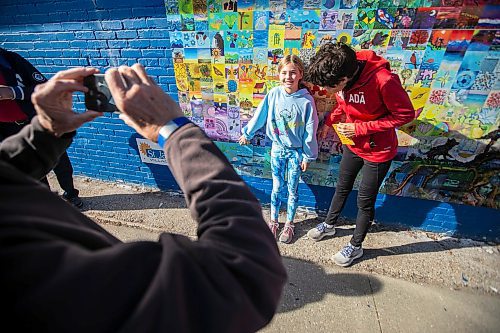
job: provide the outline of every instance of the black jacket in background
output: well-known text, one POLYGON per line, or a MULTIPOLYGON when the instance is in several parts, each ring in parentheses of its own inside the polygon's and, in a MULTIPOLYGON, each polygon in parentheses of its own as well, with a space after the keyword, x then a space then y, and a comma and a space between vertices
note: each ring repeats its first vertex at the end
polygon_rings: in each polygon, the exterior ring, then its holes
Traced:
POLYGON ((18 134, 5 140, 0 147, 0 263, 2 270, 0 277, 2 331, 16 332, 253 332, 264 326, 273 318, 287 276, 276 244, 263 218, 259 203, 222 154, 197 126, 189 124, 176 131, 169 139, 165 151, 171 170, 184 193, 193 218, 198 222, 198 241, 192 241, 185 236, 163 233, 158 242, 121 242, 27 174, 37 177, 51 169, 59 156, 71 142, 71 138, 58 139, 43 131, 36 118, 18 134))
MULTIPOLYGON (((36 113, 34 107, 31 101, 31 96, 36 85, 46 82, 47 80, 32 64, 17 53, 0 48, 0 56, 1 56, 8 61, 8 67, 0 63, 0 73, 4 78, 6 86, 17 87, 22 91, 22 95, 12 101, 0 101, 0 109, 12 107, 9 103, 16 103, 17 105, 26 115, 30 120, 36 113)), ((8 110, 0 110, 0 112, 8 112, 8 110)))

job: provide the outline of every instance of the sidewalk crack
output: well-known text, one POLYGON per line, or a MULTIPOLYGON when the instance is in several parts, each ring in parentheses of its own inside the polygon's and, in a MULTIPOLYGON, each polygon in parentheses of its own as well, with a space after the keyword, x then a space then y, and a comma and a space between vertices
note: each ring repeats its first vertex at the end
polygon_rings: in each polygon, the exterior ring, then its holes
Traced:
POLYGON ((368 277, 369 286, 370 286, 371 295, 375 310, 378 324, 379 326, 379 331, 382 333, 382 329, 380 321, 379 313, 377 307, 376 300, 375 302, 374 292, 371 281, 370 277, 368 277))

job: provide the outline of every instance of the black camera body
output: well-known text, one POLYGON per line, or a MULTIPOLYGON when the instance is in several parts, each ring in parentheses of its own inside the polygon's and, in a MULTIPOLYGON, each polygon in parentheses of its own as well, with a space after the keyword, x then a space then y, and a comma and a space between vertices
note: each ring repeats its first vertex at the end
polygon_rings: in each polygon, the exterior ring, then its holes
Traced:
POLYGON ((96 74, 85 77, 83 82, 84 86, 88 88, 88 92, 85 95, 85 105, 88 110, 103 112, 115 112, 119 111, 114 102, 113 98, 104 78, 104 74, 96 74))

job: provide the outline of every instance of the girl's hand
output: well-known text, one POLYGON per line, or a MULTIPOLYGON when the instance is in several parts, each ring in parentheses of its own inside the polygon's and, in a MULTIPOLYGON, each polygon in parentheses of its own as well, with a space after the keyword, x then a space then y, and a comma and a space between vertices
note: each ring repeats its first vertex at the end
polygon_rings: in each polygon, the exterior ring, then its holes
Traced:
POLYGON ((339 133, 347 137, 351 138, 355 136, 355 124, 353 123, 339 123, 337 126, 337 131, 338 129, 339 133))
POLYGON ((242 145, 246 145, 250 143, 249 139, 248 141, 244 136, 241 136, 239 139, 239 144, 242 145))
POLYGON ((302 172, 305 172, 307 170, 308 166, 309 163, 304 161, 302 161, 301 164, 301 168, 302 172))

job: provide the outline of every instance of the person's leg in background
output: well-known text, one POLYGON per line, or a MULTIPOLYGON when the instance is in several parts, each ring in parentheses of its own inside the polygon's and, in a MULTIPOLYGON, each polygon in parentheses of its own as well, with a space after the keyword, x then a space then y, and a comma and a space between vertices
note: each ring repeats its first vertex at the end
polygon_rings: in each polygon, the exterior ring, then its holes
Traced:
POLYGON ((276 238, 278 228, 279 228, 278 220, 279 216, 279 212, 281 205, 281 194, 285 186, 285 180, 284 178, 285 174, 286 160, 283 158, 281 149, 273 146, 271 152, 271 165, 272 179, 273 185, 271 195, 271 220, 269 226, 273 234, 276 238))
POLYGON ((354 183, 359 172, 363 166, 363 159, 356 155, 351 150, 344 146, 342 157, 339 169, 339 173, 334 195, 325 220, 307 233, 308 237, 313 240, 318 241, 327 236, 332 236, 336 234, 335 226, 347 200, 349 194, 352 190, 354 183))
POLYGON ((287 212, 287 217, 284 229, 282 231, 279 237, 279 241, 283 243, 289 243, 292 241, 294 233, 294 226, 293 222, 296 212, 298 204, 298 195, 297 191, 301 173, 301 169, 300 165, 301 159, 301 151, 293 149, 289 149, 287 153, 286 163, 287 167, 287 187, 288 191, 287 212))
POLYGON ((331 203, 327 216, 324 222, 325 223, 331 226, 335 226, 342 211, 343 210, 348 197, 353 188, 354 183, 359 172, 362 168, 364 163, 363 159, 356 155, 349 149, 345 146, 343 155, 341 160, 337 184, 334 196, 331 203))
POLYGON ((358 192, 357 202, 358 210, 356 222, 356 227, 350 242, 353 246, 360 246, 364 240, 375 214, 375 205, 378 192, 381 185, 390 167, 392 160, 390 161, 378 163, 365 161, 362 173, 362 180, 358 192))
POLYGON ((58 163, 53 170, 55 174, 59 184, 64 191, 63 198, 75 206, 79 208, 83 207, 83 203, 79 197, 79 191, 74 187, 73 176, 73 168, 70 160, 66 152, 61 156, 58 163))
POLYGON ((363 254, 362 243, 366 236, 372 220, 374 216, 376 198, 380 187, 390 167, 392 161, 377 163, 364 160, 362 171, 362 179, 358 190, 357 203, 358 209, 356 221, 356 226, 352 237, 349 243, 340 251, 332 257, 333 261, 337 264, 345 267, 350 265, 355 259, 360 258, 363 254))

